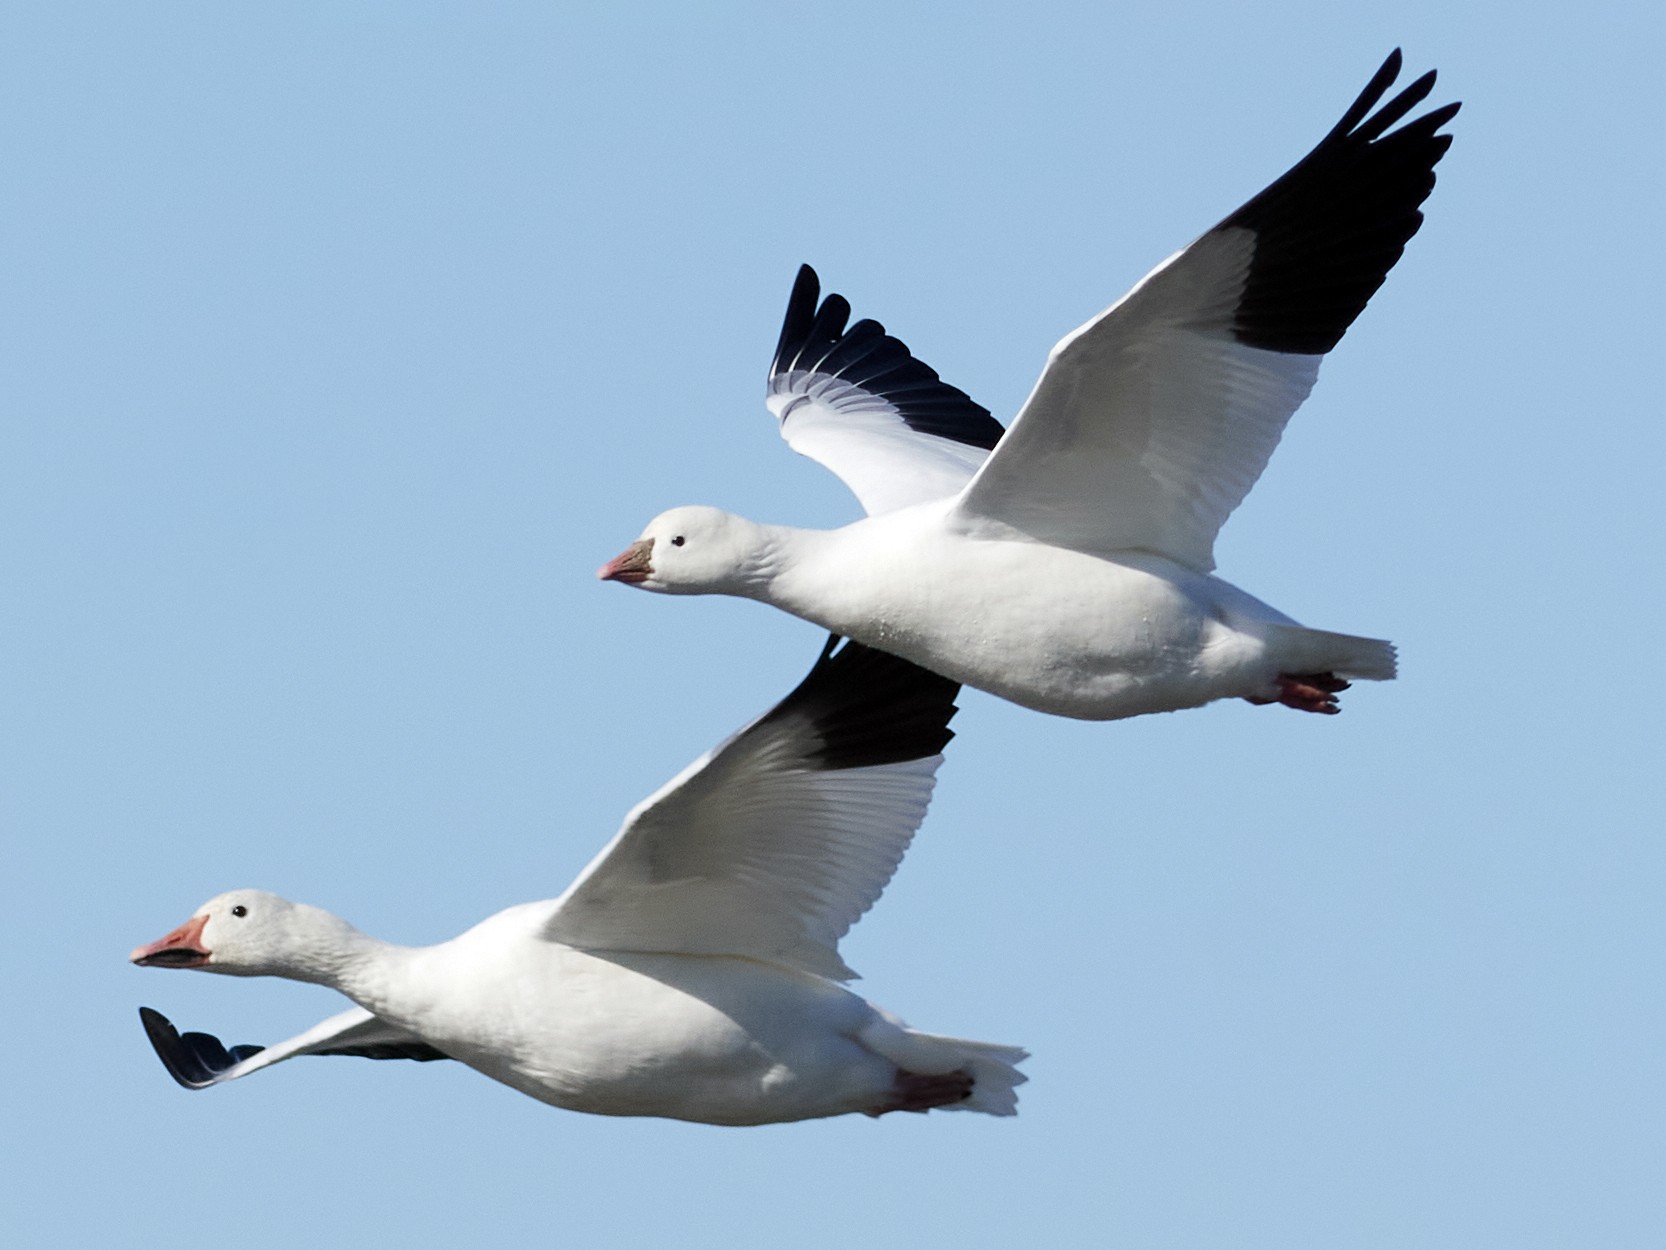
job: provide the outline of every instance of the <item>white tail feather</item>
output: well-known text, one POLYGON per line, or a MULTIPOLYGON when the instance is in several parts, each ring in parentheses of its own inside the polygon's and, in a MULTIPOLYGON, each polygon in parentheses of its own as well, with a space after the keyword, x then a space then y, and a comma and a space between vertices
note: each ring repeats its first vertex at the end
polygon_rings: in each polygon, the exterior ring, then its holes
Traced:
POLYGON ((907 1071, 934 1076, 962 1070, 972 1073, 973 1083, 971 1095, 962 1102, 943 1105, 939 1110, 970 1110, 998 1116, 1011 1116, 1017 1113, 1016 1087, 1029 1079, 1015 1066, 1029 1056, 1027 1051, 1018 1047, 929 1034, 912 1030, 888 1013, 882 1013, 862 1029, 858 1037, 868 1047, 907 1071))
POLYGON ((1397 672, 1397 654, 1395 646, 1387 641, 1305 628, 1300 626, 1267 626, 1273 645, 1268 649, 1277 656, 1282 670, 1294 674, 1329 672, 1349 680, 1393 680, 1397 672))

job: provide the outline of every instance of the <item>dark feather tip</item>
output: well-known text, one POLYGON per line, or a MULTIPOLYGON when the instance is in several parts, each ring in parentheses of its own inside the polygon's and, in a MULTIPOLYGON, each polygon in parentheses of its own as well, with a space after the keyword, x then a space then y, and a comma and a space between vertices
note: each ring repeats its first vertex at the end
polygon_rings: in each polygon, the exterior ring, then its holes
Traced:
POLYGON ((1233 337, 1248 346, 1285 353, 1322 354, 1333 348, 1383 281, 1422 222, 1420 207, 1435 185, 1434 168, 1450 146, 1451 136, 1434 133, 1458 111, 1455 104, 1439 107, 1403 125, 1399 125, 1429 94, 1436 80, 1432 70, 1383 103, 1402 65, 1398 52, 1390 56, 1340 121, 1306 157, 1221 223, 1217 229, 1242 228, 1255 232, 1254 252, 1234 320, 1233 337))
POLYGON ((227 1048, 213 1035, 193 1032, 181 1034, 165 1016, 149 1007, 140 1007, 139 1012, 146 1035, 169 1074, 182 1086, 189 1089, 202 1089, 216 1083, 225 1071, 262 1050, 261 1046, 241 1045, 227 1048))
POLYGON ((931 757, 941 752, 954 735, 947 725, 955 714, 959 684, 899 657, 849 641, 840 649, 834 636, 807 677, 754 728, 776 725, 789 718, 801 721, 815 742, 807 756, 819 769, 834 770, 890 764, 931 757))
POLYGON ((941 380, 933 369, 913 357, 904 343, 888 334, 879 322, 866 318, 849 325, 850 303, 837 293, 820 298, 820 284, 813 268, 801 266, 791 293, 770 371, 771 379, 798 372, 837 378, 891 405, 902 422, 915 432, 992 450, 1004 432, 1004 427, 962 391, 941 380))

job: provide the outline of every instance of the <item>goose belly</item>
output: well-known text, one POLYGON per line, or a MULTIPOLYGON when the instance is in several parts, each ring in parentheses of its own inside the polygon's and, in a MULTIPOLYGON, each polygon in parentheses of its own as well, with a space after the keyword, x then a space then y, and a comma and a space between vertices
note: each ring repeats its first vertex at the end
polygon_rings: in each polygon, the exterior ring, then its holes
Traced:
POLYGON ((475 986, 476 1008, 429 1013, 422 1032, 433 1045, 490 1077, 546 1103, 577 1111, 618 1116, 651 1116, 736 1125, 814 1118, 872 1107, 895 1078, 895 1067, 854 1040, 854 1033, 874 1015, 867 1003, 832 983, 746 960, 700 956, 610 954, 606 958, 552 946, 560 966, 548 975, 518 975, 475 986))
POLYGON ((884 553, 840 572, 843 590, 826 598, 841 608, 819 623, 870 645, 893 652, 975 687, 1043 712, 1085 719, 1110 719, 1198 705, 1236 691, 1235 682, 1252 691, 1264 680, 1261 638, 1234 627, 1220 603, 1224 593, 1249 598, 1211 577, 1200 575, 1158 557, 1134 553, 1112 560, 1027 542, 958 540, 934 560, 932 551, 911 550, 906 563, 884 553))

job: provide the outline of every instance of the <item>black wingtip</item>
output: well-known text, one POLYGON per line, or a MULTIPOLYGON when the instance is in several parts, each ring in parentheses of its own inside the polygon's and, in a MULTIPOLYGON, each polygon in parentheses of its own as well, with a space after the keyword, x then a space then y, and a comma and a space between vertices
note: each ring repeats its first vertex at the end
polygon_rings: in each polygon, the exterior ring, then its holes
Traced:
POLYGON ((1254 253, 1233 322, 1234 337, 1248 346, 1279 352, 1322 355, 1334 347, 1387 275, 1422 222, 1421 206, 1435 185, 1435 167, 1452 143, 1451 135, 1435 133, 1459 111, 1456 104, 1442 105, 1403 125, 1399 124, 1432 92, 1437 76, 1430 70, 1384 102, 1404 63, 1396 48, 1326 137, 1301 161, 1221 223, 1221 228, 1243 227, 1255 232, 1254 253))
POLYGON ((794 281, 771 366, 771 374, 777 371, 790 345, 803 341, 814 318, 820 292, 819 277, 809 264, 801 264, 794 281))
POLYGON ((1401 49, 1397 47, 1391 52, 1330 133, 1330 137, 1348 133, 1364 119, 1398 77, 1403 67, 1403 58, 1401 49))
POLYGON ((834 292, 822 299, 819 277, 808 264, 799 267, 769 371, 772 393, 779 377, 801 371, 840 379, 889 403, 903 423, 914 431, 985 449, 993 449, 1005 429, 988 411, 912 355, 905 343, 887 334, 883 325, 869 318, 848 325, 852 310, 846 298, 834 292))
POLYGON ((764 719, 773 722, 789 716, 804 718, 818 743, 808 755, 817 767, 828 771, 904 762, 938 755, 955 735, 947 726, 957 711, 958 683, 894 655, 853 642, 832 635, 806 678, 764 719))
MULTIPOLYGON (((1433 68, 1415 79, 1384 104, 1383 99, 1403 69, 1401 50, 1397 48, 1389 56, 1332 129, 1302 164, 1314 159, 1329 149, 1350 141, 1356 146, 1374 143, 1432 93, 1439 74, 1433 68)), ((1451 118, 1448 113, 1438 125, 1451 118)))
POLYGON ((147 1007, 139 1007, 139 1015, 147 1037, 161 1062, 176 1082, 187 1089, 202 1089, 215 1084, 226 1070, 264 1049, 260 1046, 240 1045, 228 1049, 216 1037, 201 1033, 181 1033, 161 1013, 147 1007))

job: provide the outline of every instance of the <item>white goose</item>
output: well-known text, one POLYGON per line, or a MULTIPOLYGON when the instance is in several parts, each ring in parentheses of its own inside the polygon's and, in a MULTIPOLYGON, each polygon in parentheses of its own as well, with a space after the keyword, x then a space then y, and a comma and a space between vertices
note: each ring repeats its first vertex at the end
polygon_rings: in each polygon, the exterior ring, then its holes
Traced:
POLYGON ((328 912, 251 889, 225 893, 201 906, 183 926, 130 955, 135 964, 317 982, 337 989, 359 1005, 277 1046, 227 1048, 208 1034, 180 1033, 158 1012, 140 1009, 148 1037, 173 1077, 191 1089, 223 1083, 300 1054, 457 1060, 537 1099, 573 1110, 737 1125, 939 1108, 1014 1115, 1022 1049, 920 1033, 837 984, 855 976, 836 952, 838 940, 881 894, 926 811, 958 687, 910 664, 852 643, 835 653, 832 640, 807 679, 774 709, 699 760, 631 813, 619 833, 558 900, 511 907, 437 947, 405 948, 371 938, 328 912))
POLYGON ((790 445, 838 473, 871 515, 834 532, 757 524, 707 507, 664 512, 598 576, 666 593, 721 593, 754 598, 1033 709, 1092 720, 1192 707, 1226 696, 1332 714, 1348 679, 1391 680, 1396 670, 1389 642, 1309 629, 1211 574, 1217 530, 1254 484, 1320 366, 1415 234, 1450 136, 1436 133, 1459 109, 1452 103, 1393 129, 1433 88, 1432 71, 1377 109, 1401 68, 1396 50, 1331 132, 1293 169, 1150 274, 1115 306, 1061 340, 1009 432, 870 320, 845 328, 850 305, 835 294, 816 307, 819 284, 808 266, 799 273, 770 377, 768 403, 790 445))

